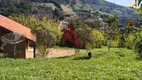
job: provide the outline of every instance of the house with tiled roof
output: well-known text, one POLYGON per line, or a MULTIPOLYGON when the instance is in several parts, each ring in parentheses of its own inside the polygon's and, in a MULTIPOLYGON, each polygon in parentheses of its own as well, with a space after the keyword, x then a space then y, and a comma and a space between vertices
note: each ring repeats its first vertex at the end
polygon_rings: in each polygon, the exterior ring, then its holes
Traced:
MULTIPOLYGON (((4 35, 8 33, 17 33, 24 37, 25 39, 23 42, 16 44, 16 57, 21 58, 33 58, 35 53, 35 48, 34 46, 30 46, 31 43, 36 42, 36 35, 31 32, 31 28, 30 30, 28 27, 21 25, 21 24, 14 21, 2 15, 0 15, 0 38, 4 35)), ((4 54, 12 54, 13 46, 12 44, 5 44, 7 45, 3 46, 3 50, 4 54)), ((0 46, 2 46, 3 42, 1 40, 0 42, 0 46)))

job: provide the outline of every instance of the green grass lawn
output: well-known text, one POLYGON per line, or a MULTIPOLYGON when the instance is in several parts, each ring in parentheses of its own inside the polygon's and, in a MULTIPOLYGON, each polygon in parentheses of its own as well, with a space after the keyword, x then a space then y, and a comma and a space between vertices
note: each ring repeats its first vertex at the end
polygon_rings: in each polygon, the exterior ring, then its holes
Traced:
POLYGON ((0 80, 119 80, 142 80, 142 61, 136 59, 136 54, 131 50, 123 49, 119 49, 115 48, 111 49, 110 53, 107 53, 107 48, 102 48, 104 49, 97 49, 91 50, 93 54, 93 57, 90 59, 87 58, 87 54, 83 53, 77 53, 76 55, 69 57, 60 58, 44 59, 39 58, 37 59, 0 59, 0 80))

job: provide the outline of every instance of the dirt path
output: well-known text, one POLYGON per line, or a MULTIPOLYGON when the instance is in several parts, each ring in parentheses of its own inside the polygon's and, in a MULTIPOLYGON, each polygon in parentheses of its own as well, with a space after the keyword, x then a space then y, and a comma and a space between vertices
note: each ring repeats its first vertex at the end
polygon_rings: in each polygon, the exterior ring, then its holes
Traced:
POLYGON ((49 58, 57 57, 61 57, 70 56, 75 54, 75 50, 71 49, 73 50, 60 49, 57 49, 52 48, 48 49, 49 52, 47 56, 49 58))

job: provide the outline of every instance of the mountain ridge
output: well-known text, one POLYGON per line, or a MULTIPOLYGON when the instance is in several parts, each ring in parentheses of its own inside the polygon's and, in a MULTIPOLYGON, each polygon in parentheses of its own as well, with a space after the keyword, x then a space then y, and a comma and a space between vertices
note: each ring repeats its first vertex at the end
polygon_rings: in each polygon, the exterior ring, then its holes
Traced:
MULTIPOLYGON (((96 14, 97 10, 98 11, 101 13, 105 13, 109 14, 116 15, 119 17, 123 17, 127 18, 125 17, 132 18, 138 18, 138 15, 136 13, 136 9, 129 8, 124 6, 119 5, 103 0, 30 0, 33 2, 37 2, 50 3, 54 3, 55 6, 55 3, 59 4, 60 6, 63 5, 64 7, 72 9, 72 11, 77 13, 80 14, 87 13, 92 15, 96 14)), ((70 13, 66 11, 68 10, 66 10, 65 13, 70 13)))
MULTIPOLYGON (((87 16, 87 18, 95 18, 99 16, 99 17, 104 18, 108 16, 111 16, 116 15, 121 19, 125 20, 126 21, 131 19, 132 20, 138 20, 139 16, 140 15, 136 14, 136 9, 134 9, 118 5, 104 0, 23 0, 25 1, 21 0, 0 0, 0 14, 7 16, 12 15, 20 14, 33 15, 40 16, 41 18, 45 16, 46 17, 51 17, 59 19, 62 18, 63 20, 63 16, 70 16, 72 14, 77 13, 75 14, 79 15, 87 16)), ((123 22, 124 21, 120 20, 121 21, 123 22)))
MULTIPOLYGON (((86 9, 93 11, 91 12, 98 10, 102 12, 105 12, 111 14, 116 14, 121 17, 125 17, 124 16, 128 17, 132 17, 136 16, 136 14, 135 9, 128 8, 123 6, 118 5, 104 0, 74 0, 76 1, 72 2, 73 3, 69 5, 73 8, 74 11, 82 10, 80 9, 84 10, 88 10, 86 9)), ((65 2, 63 0, 59 0, 59 1, 62 5, 62 2, 65 2)))

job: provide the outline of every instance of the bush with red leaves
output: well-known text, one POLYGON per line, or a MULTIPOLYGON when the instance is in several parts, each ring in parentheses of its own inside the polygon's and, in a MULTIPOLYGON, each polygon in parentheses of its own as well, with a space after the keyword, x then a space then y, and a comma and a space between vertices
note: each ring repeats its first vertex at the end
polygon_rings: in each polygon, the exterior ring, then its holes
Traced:
POLYGON ((62 43, 66 43, 64 42, 69 41, 77 47, 80 47, 80 49, 83 45, 78 37, 78 36, 74 29, 72 25, 70 25, 65 32, 65 33, 62 39, 61 40, 62 43))

